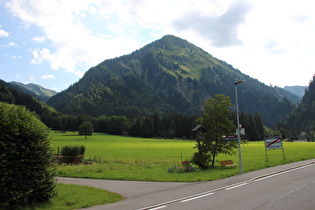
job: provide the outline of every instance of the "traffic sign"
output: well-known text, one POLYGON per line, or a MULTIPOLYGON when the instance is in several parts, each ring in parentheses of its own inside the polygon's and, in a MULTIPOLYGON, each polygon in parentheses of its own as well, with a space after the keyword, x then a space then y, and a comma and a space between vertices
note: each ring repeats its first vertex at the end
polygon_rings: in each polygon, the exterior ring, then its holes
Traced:
POLYGON ((234 140, 238 139, 237 135, 224 135, 223 138, 225 138, 227 140, 234 140))
POLYGON ((266 149, 281 149, 282 147, 282 145, 281 138, 279 137, 275 138, 269 138, 265 140, 266 149))
POLYGON ((268 161, 268 157, 267 150, 276 149, 282 149, 283 157, 284 161, 285 159, 284 149, 283 147, 281 137, 271 137, 273 138, 269 138, 265 139, 265 149, 266 157, 266 161, 268 161))

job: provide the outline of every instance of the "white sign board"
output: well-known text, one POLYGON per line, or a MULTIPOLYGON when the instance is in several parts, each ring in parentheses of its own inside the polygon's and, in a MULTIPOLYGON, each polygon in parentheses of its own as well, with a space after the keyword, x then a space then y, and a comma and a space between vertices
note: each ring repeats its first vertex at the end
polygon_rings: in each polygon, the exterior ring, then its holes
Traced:
POLYGON ((281 149, 282 147, 282 142, 280 137, 275 137, 273 138, 267 138, 265 141, 266 150, 267 149, 281 149))

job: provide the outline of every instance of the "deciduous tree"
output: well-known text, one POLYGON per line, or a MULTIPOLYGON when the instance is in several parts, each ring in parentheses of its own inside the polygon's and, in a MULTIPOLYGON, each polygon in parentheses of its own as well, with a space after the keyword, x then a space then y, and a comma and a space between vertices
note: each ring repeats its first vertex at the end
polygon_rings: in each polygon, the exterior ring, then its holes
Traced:
POLYGON ((210 162, 212 168, 214 165, 216 156, 221 153, 228 154, 235 154, 234 149, 237 148, 237 140, 228 141, 223 138, 223 135, 230 135, 235 133, 235 126, 232 120, 228 119, 232 114, 229 108, 232 107, 231 101, 229 97, 221 94, 219 94, 205 102, 201 117, 196 121, 200 124, 207 130, 202 133, 202 137, 199 141, 198 151, 194 154, 193 159, 195 163, 199 165, 200 168, 205 169, 207 168, 210 162))
POLYGON ((89 121, 86 121, 84 122, 80 125, 78 129, 79 131, 79 135, 84 135, 86 139, 88 137, 86 136, 91 136, 94 130, 93 128, 93 124, 89 121))

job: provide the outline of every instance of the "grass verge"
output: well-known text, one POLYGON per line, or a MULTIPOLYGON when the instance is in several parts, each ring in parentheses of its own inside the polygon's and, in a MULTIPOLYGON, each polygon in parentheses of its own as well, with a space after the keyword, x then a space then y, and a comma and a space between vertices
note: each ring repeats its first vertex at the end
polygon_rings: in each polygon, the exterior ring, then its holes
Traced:
POLYGON ((50 210, 66 210, 86 208, 92 206, 110 203, 116 202, 124 199, 123 197, 116 193, 111 192, 104 190, 86 186, 73 185, 58 183, 56 188, 57 194, 50 202, 43 204, 33 206, 24 208, 22 209, 27 209, 45 210, 49 209, 50 210))

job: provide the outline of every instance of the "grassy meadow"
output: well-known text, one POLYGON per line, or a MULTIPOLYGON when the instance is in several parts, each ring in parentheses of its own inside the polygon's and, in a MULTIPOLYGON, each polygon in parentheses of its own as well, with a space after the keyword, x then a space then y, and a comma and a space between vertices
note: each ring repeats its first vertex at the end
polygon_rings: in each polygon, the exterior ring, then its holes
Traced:
MULTIPOLYGON (((99 133, 95 133, 90 137, 86 139, 82 136, 78 136, 77 133, 68 132, 64 134, 52 131, 51 135, 52 139, 51 145, 56 153, 59 146, 60 150, 64 146, 77 146, 84 145, 86 148, 84 160, 94 162, 90 165, 81 164, 77 165, 65 165, 57 166, 57 176, 106 179, 123 180, 165 181, 166 182, 174 181, 183 182, 205 181, 214 180, 235 175, 239 173, 239 167, 223 170, 219 165, 219 161, 222 160, 232 159, 234 163, 238 163, 237 148, 234 156, 220 154, 217 158, 216 164, 214 168, 205 171, 197 170, 192 173, 169 173, 168 168, 185 160, 190 160, 194 152, 195 141, 185 140, 161 139, 150 139, 130 137, 116 136, 99 133)), ((284 142, 285 160, 283 159, 282 150, 268 150, 268 161, 267 163, 263 140, 260 142, 251 142, 242 145, 243 171, 245 172, 292 162, 315 158, 315 143, 311 142, 284 142)))

